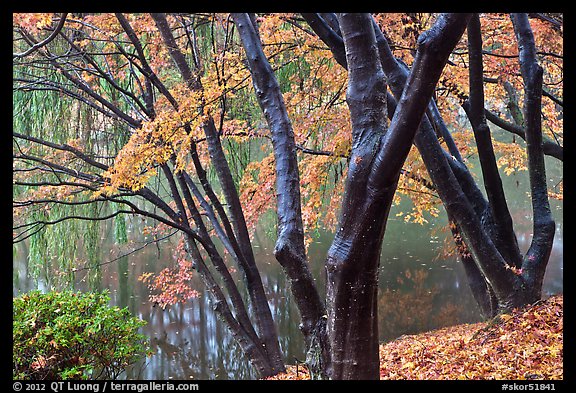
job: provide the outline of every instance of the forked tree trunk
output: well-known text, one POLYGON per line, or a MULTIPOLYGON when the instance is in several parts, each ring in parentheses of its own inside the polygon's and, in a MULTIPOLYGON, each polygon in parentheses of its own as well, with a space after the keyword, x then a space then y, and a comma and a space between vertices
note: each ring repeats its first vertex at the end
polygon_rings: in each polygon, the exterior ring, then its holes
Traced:
MULTIPOLYGON (((549 154, 562 160, 562 149, 543 140, 541 126, 542 70, 537 61, 533 34, 526 14, 513 14, 512 18, 519 45, 521 71, 525 86, 523 123, 525 128, 504 124, 482 108, 483 104, 481 54, 482 42, 476 17, 472 21, 470 35, 470 101, 465 104, 473 126, 482 163, 483 176, 488 194, 487 201, 451 142, 451 136, 442 134, 447 143, 449 153, 445 152, 439 142, 436 130, 441 133, 446 127, 434 109, 434 102, 423 120, 414 142, 420 153, 436 189, 454 226, 455 241, 464 252, 461 256, 473 293, 485 315, 492 316, 498 312, 536 301, 540 298, 543 278, 553 242, 554 224, 548 202, 543 154, 549 154), (490 121, 498 124, 521 136, 527 142, 528 164, 534 220, 534 236, 529 250, 524 257, 520 255, 498 173, 495 169, 494 155, 486 122, 488 116, 490 121)), ((373 22, 382 66, 394 97, 399 100, 406 87, 409 69, 395 58, 381 29, 373 22)), ((302 14, 318 36, 328 45, 338 63, 346 67, 343 40, 333 23, 327 22, 334 19, 322 14, 302 14)))
MULTIPOLYGON (((231 225, 226 218, 226 214, 219 203, 214 205, 218 208, 218 213, 223 219, 230 246, 228 251, 235 256, 239 269, 243 272, 250 299, 254 308, 255 319, 259 337, 253 330, 246 314, 245 321, 242 327, 245 333, 250 336, 259 348, 255 353, 263 353, 263 360, 250 355, 251 362, 256 365, 262 376, 269 376, 285 371, 284 363, 279 344, 278 337, 259 272, 256 265, 246 224, 238 194, 212 117, 208 115, 203 127, 208 145, 209 153, 219 179, 231 219, 231 225), (261 362, 265 366, 258 366, 261 362)), ((198 73, 195 75, 178 46, 164 14, 160 13, 151 14, 172 58, 188 88, 193 92, 203 89, 198 73)), ((197 158, 197 153, 192 145, 191 153, 196 159, 194 163, 201 178, 205 175, 197 158)), ((232 299, 237 289, 234 284, 229 285, 232 299)), ((239 316, 244 313, 243 305, 238 301, 241 306, 237 307, 239 316)), ((182 184, 183 189, 187 189, 187 184, 184 178, 182 184)), ((212 191, 209 187, 207 193, 210 198, 212 191)), ((189 207, 193 203, 190 196, 189 207)), ((223 266, 222 271, 227 271, 223 266)), ((217 198, 211 197, 212 201, 217 198)))
POLYGON ((327 331, 331 358, 328 373, 331 379, 379 379, 379 346, 377 300, 379 259, 385 227, 401 169, 439 77, 451 51, 459 40, 465 29, 469 15, 442 15, 431 29, 420 36, 416 58, 402 96, 387 131, 386 85, 379 57, 371 16, 367 14, 342 14, 338 16, 346 53, 346 60, 349 76, 347 99, 352 121, 352 150, 339 224, 326 261, 328 322, 327 331))
POLYGON ((386 83, 379 62, 370 16, 365 14, 342 14, 338 16, 345 45, 349 76, 347 99, 352 121, 352 149, 339 224, 326 261, 328 320, 327 332, 331 354, 331 361, 328 373, 332 379, 379 379, 377 301, 379 255, 392 196, 396 187, 398 175, 386 180, 390 185, 386 188, 369 189, 370 173, 381 145, 381 141, 387 130, 386 93, 386 83))
POLYGON ((321 299, 313 277, 308 266, 304 243, 304 234, 301 210, 300 183, 294 135, 278 82, 262 48, 255 19, 244 13, 232 14, 245 50, 257 98, 270 129, 275 160, 278 233, 274 254, 287 275, 301 319, 300 329, 306 342, 308 367, 312 376, 319 379, 326 378, 325 370, 329 355, 325 343, 325 307, 321 299))
POLYGON ((522 263, 522 277, 528 288, 525 303, 540 300, 544 276, 552 248, 555 231, 555 223, 552 216, 549 204, 543 146, 541 102, 542 96, 543 70, 538 63, 534 38, 527 14, 522 13, 511 16, 518 42, 521 72, 524 83, 524 116, 526 127, 526 148, 528 159, 528 166, 533 217, 533 237, 529 248, 522 263))

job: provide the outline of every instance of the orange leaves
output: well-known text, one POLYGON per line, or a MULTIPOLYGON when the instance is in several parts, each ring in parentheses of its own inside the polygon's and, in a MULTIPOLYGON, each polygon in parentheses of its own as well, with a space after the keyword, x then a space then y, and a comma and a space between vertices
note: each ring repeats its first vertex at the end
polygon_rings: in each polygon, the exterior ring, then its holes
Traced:
POLYGON ((398 44, 391 47, 395 56, 400 58, 409 65, 412 64, 413 59, 412 50, 415 49, 415 42, 416 38, 421 31, 414 22, 408 22, 407 14, 397 13, 379 13, 375 15, 376 21, 391 42, 398 44))
POLYGON ((470 325, 460 325, 412 336, 405 336, 381 346, 381 379, 562 379, 563 375, 562 361, 563 345, 562 333, 563 329, 563 296, 555 296, 536 305, 508 314, 501 315, 496 323, 481 323, 470 325))
MULTIPOLYGON (((301 176, 302 217, 305 234, 305 244, 307 248, 312 243, 312 233, 314 233, 321 227, 325 228, 324 224, 321 220, 325 196, 332 193, 327 188, 329 173, 330 158, 326 156, 310 156, 302 159, 299 165, 301 176)), ((340 199, 337 195, 333 195, 334 198, 340 199)))
POLYGON ((32 33, 36 33, 40 30, 48 27, 52 25, 53 13, 13 13, 13 24, 22 28, 32 33))
POLYGON ((47 368, 49 365, 53 364, 56 359, 57 359, 55 355, 53 355, 47 358, 41 355, 39 355, 36 359, 36 360, 32 362, 30 366, 32 370, 37 371, 47 368))
POLYGON ((275 182, 274 157, 272 152, 259 162, 255 161, 248 164, 245 170, 244 175, 240 182, 240 199, 242 203, 247 225, 249 230, 253 230, 258 222, 259 216, 274 206, 275 200, 275 182))
POLYGON ((95 14, 90 14, 83 17, 83 22, 87 23, 95 27, 94 31, 90 33, 94 35, 94 38, 103 39, 113 37, 123 32, 123 30, 114 14, 110 13, 99 13, 95 14))
POLYGON ((207 69, 205 73, 201 78, 203 87, 205 91, 206 101, 209 104, 213 102, 217 102, 221 96, 225 94, 230 98, 234 97, 235 91, 243 87, 251 86, 250 72, 243 61, 242 53, 237 51, 226 51, 213 54, 210 64, 213 65, 207 69))
MULTIPOLYGON (((320 48, 325 48, 325 45, 320 41, 318 37, 303 30, 293 28, 289 21, 296 15, 288 13, 276 13, 272 14, 267 14, 259 19, 259 29, 265 53, 270 60, 273 67, 278 63, 286 59, 282 56, 276 56, 279 52, 288 48, 293 51, 295 56, 300 57, 307 55, 310 50, 320 48)), ((327 52, 327 47, 324 51, 327 57, 331 57, 327 52)))

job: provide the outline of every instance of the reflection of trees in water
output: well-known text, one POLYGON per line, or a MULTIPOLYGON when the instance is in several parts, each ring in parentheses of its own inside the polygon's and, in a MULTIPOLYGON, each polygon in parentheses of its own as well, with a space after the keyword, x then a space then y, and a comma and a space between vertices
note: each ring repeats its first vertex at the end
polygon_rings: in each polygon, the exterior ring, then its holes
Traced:
MULTIPOLYGON (((183 304, 178 304, 163 310, 159 307, 152 307, 144 301, 146 294, 141 292, 138 310, 140 317, 148 322, 142 332, 151 338, 151 345, 155 354, 143 364, 138 364, 127 373, 126 378, 153 379, 182 379, 189 380, 191 376, 195 379, 252 379, 257 376, 245 360, 240 350, 225 327, 219 322, 207 296, 191 299, 183 304)), ((304 344, 297 323, 299 316, 293 302, 286 278, 273 258, 263 252, 258 262, 264 265, 263 283, 269 302, 271 311, 280 333, 280 345, 287 363, 294 363, 295 359, 304 360, 304 344)), ((137 294, 141 283, 135 283, 133 293, 137 294)), ((124 297, 120 288, 118 300, 124 297)))
MULTIPOLYGON (((396 283, 382 290, 379 299, 379 316, 380 336, 381 340, 388 341, 404 334, 412 334, 433 329, 465 322, 471 317, 478 314, 477 312, 467 313, 466 308, 470 309, 462 297, 457 297, 457 292, 443 288, 442 281, 430 280, 428 269, 406 269, 405 271, 396 275, 396 283)), ((472 310, 476 310, 477 306, 471 301, 472 310)), ((459 281, 445 280, 452 284, 459 281)))
POLYGON ((292 295, 286 277, 275 265, 269 269, 274 272, 268 272, 262 278, 271 311, 279 333, 279 337, 280 347, 287 363, 294 363, 294 359, 305 360, 303 337, 296 322, 299 321, 299 313, 292 300, 292 295))
POLYGON ((218 321, 207 296, 189 300, 184 304, 178 304, 163 310, 158 307, 152 307, 148 314, 141 317, 149 322, 144 328, 143 333, 151 337, 151 346, 155 354, 147 360, 144 367, 140 364, 127 373, 127 378, 156 379, 245 379, 254 378, 254 374, 231 336, 218 321))

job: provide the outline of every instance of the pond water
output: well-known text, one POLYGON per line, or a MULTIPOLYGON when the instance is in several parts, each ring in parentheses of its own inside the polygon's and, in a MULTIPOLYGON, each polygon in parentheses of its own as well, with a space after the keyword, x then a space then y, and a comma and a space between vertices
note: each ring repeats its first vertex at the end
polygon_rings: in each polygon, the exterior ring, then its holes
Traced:
MULTIPOLYGON (((101 226, 101 264, 96 280, 86 271, 76 272, 76 288, 83 290, 109 290, 113 305, 129 308, 132 313, 148 323, 141 331, 150 338, 154 355, 129 370, 121 378, 158 380, 181 379, 253 379, 256 375, 227 330, 219 321, 210 305, 209 297, 204 293, 199 278, 196 286, 201 296, 162 310, 148 301, 149 289, 137 279, 142 273, 159 270, 172 264, 172 251, 177 243, 175 237, 165 240, 157 247, 153 245, 109 263, 124 252, 113 241, 113 228, 110 224, 101 226)), ((406 223, 395 214, 410 208, 402 204, 392 209, 384 240, 380 266, 379 317, 380 339, 386 342, 400 336, 460 323, 472 323, 480 320, 479 312, 468 286, 463 268, 454 257, 444 255, 447 238, 450 245, 445 216, 442 207, 440 216, 423 225, 406 223)), ((279 332, 281 348, 288 364, 305 358, 302 338, 298 329, 299 315, 289 292, 286 278, 272 254, 274 243, 273 232, 264 221, 256 231, 253 244, 257 263, 260 269, 274 319, 279 332)), ((503 177, 521 250, 525 253, 531 241, 532 224, 526 172, 503 177)), ((552 208, 557 227, 554 245, 544 283, 544 296, 563 292, 563 215, 561 202, 551 201, 552 208)), ((13 296, 34 289, 49 290, 49 271, 34 280, 28 273, 27 244, 18 245, 13 260, 13 296)), ((333 235, 321 232, 309 248, 310 265, 320 288, 324 287, 323 263, 333 235)), ((128 218, 128 233, 132 249, 148 240, 141 232, 144 222, 139 218, 128 218)), ((551 186, 556 185, 562 177, 562 166, 547 157, 547 168, 551 186)))

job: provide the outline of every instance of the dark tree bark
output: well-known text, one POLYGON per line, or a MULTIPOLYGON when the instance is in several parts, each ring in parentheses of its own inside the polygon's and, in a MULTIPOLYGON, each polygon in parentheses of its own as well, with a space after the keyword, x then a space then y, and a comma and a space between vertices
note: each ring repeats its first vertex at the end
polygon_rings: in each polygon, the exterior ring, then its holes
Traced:
POLYGON ((326 263, 327 279, 328 335, 331 357, 329 376, 334 379, 379 379, 377 304, 377 292, 379 256, 387 218, 402 165, 408 153, 415 134, 449 54, 460 38, 466 26, 467 15, 442 15, 432 29, 421 35, 414 66, 387 132, 386 123, 386 85, 379 57, 371 17, 366 14, 343 14, 338 16, 345 46, 349 81, 347 100, 351 115, 353 139, 352 150, 339 224, 335 238, 329 250, 326 263))
POLYGON ((345 46, 349 77, 347 99, 352 121, 352 149, 341 214, 335 237, 329 250, 326 262, 327 283, 328 323, 327 329, 331 352, 331 361, 328 372, 332 379, 379 379, 377 306, 377 292, 379 257, 387 216, 399 173, 386 179, 387 187, 369 188, 370 174, 383 138, 387 130, 386 109, 386 83, 378 59, 377 51, 369 14, 342 14, 338 16, 345 46))
MULTIPOLYGON (((473 293, 485 315, 489 315, 539 300, 555 229, 548 201, 544 153, 562 160, 562 147, 543 138, 541 123, 542 76, 527 14, 512 14, 524 87, 523 113, 511 90, 511 109, 517 124, 507 123, 484 109, 481 30, 478 14, 441 14, 432 28, 419 36, 412 68, 395 58, 386 38, 370 14, 301 14, 316 34, 327 44, 337 62, 348 70, 347 102, 352 122, 352 147, 337 231, 326 258, 327 293, 324 304, 308 266, 304 242, 297 150, 312 152, 294 142, 294 134, 276 77, 263 51, 255 14, 232 14, 246 55, 257 99, 269 126, 275 160, 278 233, 274 254, 287 275, 301 319, 301 330, 306 342, 308 366, 313 378, 348 379, 379 379, 378 309, 377 305, 379 260, 387 219, 400 174, 412 175, 401 168, 413 143, 418 148, 436 190, 446 209, 454 238, 473 293), (444 65, 468 25, 470 97, 464 104, 478 148, 486 199, 464 161, 432 97, 444 65), (487 120, 517 134, 526 140, 534 223, 532 244, 524 257, 520 254, 502 186, 487 120)), ((18 225, 16 242, 27 238, 43 227, 70 218, 104 220, 122 214, 141 214, 182 232, 188 254, 212 298, 215 311, 261 376, 269 376, 285 370, 275 326, 252 250, 242 207, 214 119, 209 115, 202 126, 211 161, 226 202, 221 203, 207 177, 193 141, 188 152, 200 186, 194 182, 191 171, 175 169, 175 158, 158 164, 169 189, 169 199, 147 187, 134 191, 120 187, 113 195, 102 195, 94 200, 59 203, 82 204, 106 200, 131 208, 100 217, 73 216, 18 225), (243 273, 253 314, 249 309, 211 235, 211 229, 243 273), (150 211, 125 199, 135 195, 153 204, 150 211)), ((179 103, 148 64, 146 51, 126 17, 115 14, 128 40, 111 40, 132 71, 140 92, 123 87, 88 53, 65 34, 65 13, 48 38, 39 42, 23 29, 20 35, 29 48, 14 55, 15 62, 38 56, 38 64, 56 69, 66 83, 45 79, 30 84, 62 93, 135 130, 156 117, 153 94, 160 92, 177 111, 179 103), (129 112, 82 81, 77 75, 88 70, 50 52, 51 42, 58 36, 97 75, 129 103, 129 112)), ((56 143, 14 131, 15 159, 65 178, 59 184, 96 192, 106 183, 109 166, 70 145, 56 143), (19 148, 17 140, 73 155, 82 165, 54 162, 19 148)), ((193 68, 179 48, 165 14, 151 14, 175 68, 192 92, 202 91, 200 61, 194 59, 193 68)), ((15 186, 54 186, 52 182, 16 181, 15 186)), ((203 102, 196 109, 200 115, 205 111, 203 102)), ((188 42, 195 46, 185 25, 188 42)), ((192 132, 188 124, 182 125, 187 134, 192 132)), ((29 84, 26 78, 14 82, 29 84)), ((560 106, 563 102, 548 94, 560 106)))
MULTIPOLYGON (((444 129, 440 124, 441 119, 434 115, 434 111, 429 110, 428 114, 434 117, 433 121, 428 120, 428 116, 424 117, 414 141, 428 170, 434 184, 445 182, 456 190, 456 188, 462 187, 459 195, 461 202, 481 218, 487 208, 487 204, 472 177, 461 161, 459 153, 455 155, 452 147, 451 154, 445 153, 439 145, 435 128, 432 124, 437 124, 436 128, 444 129)), ((459 256, 464 265, 473 294, 485 315, 492 315, 495 310, 491 287, 487 283, 485 277, 476 264, 472 255, 466 247, 462 235, 462 231, 452 217, 449 221, 454 222, 452 230, 459 256)), ((386 39, 374 21, 374 29, 378 46, 381 63, 391 89, 395 97, 399 99, 405 87, 409 72, 408 68, 394 57, 386 39)), ((330 39, 333 37, 327 34, 321 35, 317 32, 324 39, 330 39)), ((329 47, 337 47, 339 42, 335 41, 329 47)), ((391 97, 389 106, 395 104, 395 100, 391 97)), ((451 135, 441 135, 450 141, 451 135)), ((447 206, 448 214, 451 217, 451 213, 447 206)), ((452 142, 447 146, 454 146, 452 142)), ((446 207, 446 200, 442 199, 446 207)), ((439 196, 443 198, 443 192, 439 196)), ((343 66, 348 67, 344 62, 343 66)))
MULTIPOLYGON (((233 248, 240 269, 244 275, 251 301, 255 309, 256 324, 262 337, 262 347, 267 357, 268 367, 262 375, 265 376, 272 375, 285 370, 276 330, 268 304, 259 272, 256 265, 246 224, 240 201, 213 119, 210 115, 208 119, 203 125, 211 159, 217 174, 228 205, 232 224, 232 228, 228 225, 229 221, 218 201, 215 205, 223 219, 224 226, 228 229, 229 243, 233 248)), ((185 58, 179 49, 164 14, 151 14, 153 18, 173 60, 191 91, 202 90, 202 85, 198 77, 191 70, 185 58)), ((194 146, 192 146, 191 155, 201 181, 209 197, 213 201, 217 199, 206 181, 205 173, 200 164, 194 146)), ((233 293, 237 290, 235 286, 229 285, 233 293)))
MULTIPOLYGON (((338 17, 344 45, 349 78, 347 99, 352 121, 352 150, 339 227, 326 260, 328 317, 327 335, 330 358, 326 372, 331 379, 378 379, 379 374, 377 307, 377 292, 379 257, 386 221, 402 165, 409 151, 414 136, 448 56, 465 29, 467 16, 446 15, 441 17, 435 27, 420 37, 418 54, 405 94, 401 98, 389 132, 387 132, 386 85, 379 58, 371 17, 367 14, 343 14, 338 17)), ((288 259, 294 261, 304 260, 301 221, 287 218, 300 209, 299 193, 287 191, 298 189, 295 150, 292 131, 277 83, 268 64, 263 55, 256 32, 247 15, 234 15, 247 55, 258 99, 271 129, 276 160, 279 227, 279 244, 283 244, 286 229, 292 230, 289 244, 296 245, 290 255, 302 255, 288 259), (288 213, 281 210, 288 206, 288 213)), ((319 17, 307 15, 308 19, 317 22, 314 28, 336 38, 319 17)), ((282 255, 277 253, 280 264, 286 265, 282 255)))
MULTIPOLYGON (((238 239, 236 251, 239 266, 244 275, 251 301, 255 309, 255 316, 257 325, 262 336, 263 351, 267 354, 270 370, 261 375, 268 376, 285 370, 282 356, 279 345, 276 329, 267 300, 259 272, 256 266, 249 236, 243 212, 238 194, 213 120, 211 115, 203 126, 211 159, 217 174, 228 205, 235 236, 233 242, 238 239)), ((167 22, 164 14, 151 14, 168 48, 170 54, 191 91, 202 90, 201 81, 193 73, 177 45, 167 22)))
MULTIPOLYGON (((507 121, 497 116, 497 115, 486 109, 485 110, 485 115, 487 120, 504 130, 505 130, 519 136, 524 140, 526 139, 525 134, 525 129, 518 125, 507 121)), ((547 138, 543 136, 543 140, 542 144, 543 148, 543 154, 551 156, 563 162, 563 147, 557 143, 552 141, 547 138)))
POLYGON ((496 161, 496 157, 494 152, 489 128, 486 121, 484 110, 482 51, 482 41, 479 15, 475 14, 470 20, 468 29, 469 67, 470 91, 470 97, 464 106, 472 126, 476 142, 485 187, 488 199, 489 213, 493 222, 494 233, 492 237, 498 249, 507 262, 518 269, 522 263, 522 258, 514 231, 512 219, 508 207, 496 161))

